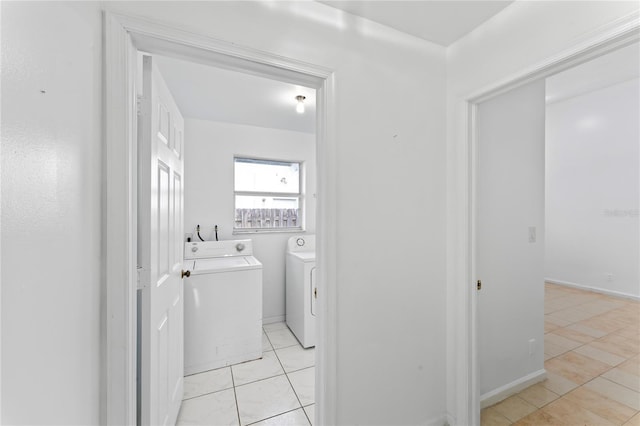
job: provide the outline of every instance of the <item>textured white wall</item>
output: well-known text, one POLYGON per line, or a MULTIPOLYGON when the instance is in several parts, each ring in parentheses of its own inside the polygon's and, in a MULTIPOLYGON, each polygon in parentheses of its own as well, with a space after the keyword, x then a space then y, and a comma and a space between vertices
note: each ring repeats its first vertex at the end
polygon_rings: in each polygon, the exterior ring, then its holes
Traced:
POLYGON ((546 242, 546 277, 549 279, 631 296, 640 297, 640 235, 639 220, 640 174, 639 153, 640 130, 637 123, 640 112, 640 87, 638 78, 547 105, 546 198, 547 237, 546 242))
MULTIPOLYGON (((447 407, 451 416, 462 415, 466 412, 468 383, 465 371, 461 366, 468 364, 467 353, 459 349, 466 346, 464 328, 469 322, 470 308, 461 302, 464 293, 469 293, 469 281, 477 278, 465 276, 467 221, 466 199, 468 178, 466 164, 467 108, 465 100, 469 96, 551 58, 589 38, 593 32, 639 9, 638 2, 595 1, 587 2, 550 1, 546 2, 523 1, 515 2, 447 49, 447 180, 447 254, 447 351, 449 360, 457 360, 447 364, 447 407)), ((462 425, 471 420, 466 418, 456 418, 462 425)))
MULTIPOLYGON (((459 176, 453 164, 446 173, 445 139, 449 140, 449 160, 455 157, 464 129, 460 96, 563 50, 588 31, 638 8, 636 2, 515 2, 498 17, 447 50, 449 78, 445 87, 445 49, 313 2, 198 2, 2 3, 2 414, 4 423, 94 424, 99 416, 101 183, 101 33, 100 7, 165 23, 182 29, 332 68, 336 73, 336 136, 338 161, 329 171, 338 177, 338 342, 338 421, 342 424, 417 424, 440 418, 445 413, 445 365, 456 366, 445 357, 445 291, 460 282, 445 276, 446 217, 456 219, 459 176), (445 89, 449 89, 450 133, 445 133, 445 89), (38 247, 27 257, 22 254, 31 247, 28 232, 38 236, 38 247), (45 262, 37 269, 27 258, 45 262), (446 204, 445 180, 452 196, 446 204), (414 224, 407 228, 395 226, 401 221, 414 224)), ((448 325, 465 315, 450 296, 448 325)), ((449 220, 449 240, 454 242, 465 227, 449 220)), ((449 395, 461 394, 460 387, 449 386, 449 395)), ((455 347, 450 346, 449 360, 456 359, 455 347)))
POLYGON ((2 424, 37 424, 86 425, 99 423, 101 228, 101 150, 101 15, 97 3, 78 3, 71 4, 2 2, 2 172, 1 179, 2 201, 2 402, 2 424))
POLYGON ((13 144, 3 144, 3 268, 3 417, 15 423, 96 423, 98 416, 99 306, 101 191, 100 179, 102 148, 100 141, 101 25, 97 6, 163 23, 182 29, 335 69, 337 163, 328 168, 338 179, 337 237, 338 339, 336 347, 338 376, 338 421, 342 424, 422 424, 444 416, 445 302, 445 187, 445 65, 444 48, 357 18, 315 2, 138 2, 3 4, 2 24, 3 42, 15 47, 13 59, 3 60, 3 101, 13 109, 16 137, 13 144), (35 258, 46 263, 36 269, 23 255, 30 232, 41 237, 35 258), (7 255, 6 246, 21 248, 7 255), (38 92, 42 87, 51 89, 42 97, 38 92), (17 68, 15 73, 5 72, 5 66, 17 68), (412 224, 403 232, 400 222, 412 224))
POLYGON ((109 10, 140 16, 193 32, 335 69, 336 134, 337 160, 327 171, 337 176, 337 275, 335 284, 338 290, 337 320, 338 420, 340 424, 419 424, 442 418, 445 412, 445 328, 445 267, 445 189, 443 185, 445 170, 445 49, 441 47, 355 17, 316 2, 175 2, 105 2, 109 10))
POLYGON ((315 135, 305 133, 250 126, 190 119, 185 120, 185 179, 184 183, 185 209, 185 233, 195 232, 196 225, 201 224, 201 236, 209 241, 215 239, 213 228, 217 223, 219 240, 250 238, 254 241, 254 255, 263 263, 263 317, 266 322, 283 321, 285 314, 285 251, 288 238, 296 234, 286 233, 257 233, 232 235, 234 220, 233 171, 233 156, 242 156, 280 160, 302 161, 306 184, 304 188, 305 196, 305 228, 308 233, 315 233, 315 194, 316 190, 315 135))

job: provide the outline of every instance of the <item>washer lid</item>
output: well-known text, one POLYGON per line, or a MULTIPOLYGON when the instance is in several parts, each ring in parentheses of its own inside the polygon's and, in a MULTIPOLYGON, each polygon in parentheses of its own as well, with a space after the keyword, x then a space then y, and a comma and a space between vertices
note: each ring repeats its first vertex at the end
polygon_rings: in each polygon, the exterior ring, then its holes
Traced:
POLYGON ((197 274, 223 272, 237 270, 245 270, 262 268, 262 264, 253 256, 233 256, 231 257, 210 258, 204 259, 195 259, 193 265, 192 274, 197 274))

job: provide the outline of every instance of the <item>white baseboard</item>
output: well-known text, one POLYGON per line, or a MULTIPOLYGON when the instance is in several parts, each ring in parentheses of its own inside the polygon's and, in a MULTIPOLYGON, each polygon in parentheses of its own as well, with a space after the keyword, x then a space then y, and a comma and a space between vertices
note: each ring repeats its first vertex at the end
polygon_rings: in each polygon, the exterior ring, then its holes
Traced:
POLYGON ((549 278, 545 278, 545 282, 558 285, 589 291, 607 295, 610 296, 640 301, 640 296, 621 292, 583 285, 566 281, 549 278))
POLYGON ((262 319, 262 321, 263 325, 280 322, 284 322, 285 320, 285 315, 279 315, 281 316, 276 316, 265 318, 262 319))
POLYGON ((438 416, 420 423, 426 426, 439 426, 452 425, 452 423, 448 423, 448 416, 445 414, 438 416))
POLYGON ((525 389, 530 386, 542 381, 546 378, 546 371, 542 369, 529 374, 512 382, 484 394, 480 398, 480 403, 482 409, 495 404, 525 389))
POLYGON ((455 416, 450 413, 447 413, 445 417, 445 423, 443 423, 447 426, 454 426, 456 425, 456 421, 455 416))

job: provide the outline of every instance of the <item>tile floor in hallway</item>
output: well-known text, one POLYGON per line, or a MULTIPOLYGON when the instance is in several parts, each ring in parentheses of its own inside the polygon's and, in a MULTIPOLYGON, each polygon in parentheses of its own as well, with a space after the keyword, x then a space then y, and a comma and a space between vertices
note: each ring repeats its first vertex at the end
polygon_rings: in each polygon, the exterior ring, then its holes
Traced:
POLYGON ((481 426, 522 425, 540 426, 547 425, 581 426, 586 425, 608 426, 613 425, 627 425, 640 426, 640 302, 546 283, 545 288, 545 366, 548 378, 497 404, 482 411, 481 426))
POLYGON ((315 352, 313 348, 303 349, 284 322, 265 325, 263 333, 263 358, 185 377, 184 390, 184 398, 177 422, 178 425, 253 425, 258 426, 311 425, 314 419, 315 363, 315 352))

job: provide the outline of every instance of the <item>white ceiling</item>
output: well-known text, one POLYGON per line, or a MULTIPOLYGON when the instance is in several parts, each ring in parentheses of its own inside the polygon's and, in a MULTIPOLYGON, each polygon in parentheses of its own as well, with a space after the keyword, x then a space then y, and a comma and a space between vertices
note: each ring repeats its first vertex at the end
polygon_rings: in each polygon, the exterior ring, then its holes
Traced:
POLYGON ((311 133, 315 133, 315 89, 290 84, 238 72, 161 56, 153 56, 155 61, 184 117, 191 118, 289 130, 311 133), (294 98, 298 95, 305 95, 305 114, 297 114, 296 109, 297 102, 294 98))
POLYGON ((637 42, 626 47, 617 50, 552 76, 546 80, 546 99, 547 103, 557 102, 568 98, 640 77, 640 47, 637 42))
MULTIPOLYGON (((247 74, 167 57, 154 56, 156 62, 184 116, 191 118, 297 131, 315 134, 315 90, 247 74), (298 114, 295 110, 297 94, 306 96, 306 113, 298 114)), ((441 43, 449 43, 455 38, 506 6, 509 2, 465 1, 401 1, 321 1, 328 4, 339 3, 340 7, 351 7, 364 10, 374 15, 388 9, 388 18, 395 27, 420 21, 424 30, 437 32, 441 43), (460 15, 460 7, 465 10, 464 17, 450 17, 454 10, 460 15), (428 24, 433 20, 437 21, 437 25, 428 24)), ((547 102, 553 102, 640 76, 640 51, 637 43, 553 76, 547 79, 547 102)))
MULTIPOLYGON (((165 57, 153 56, 184 117, 191 118, 289 130, 311 133, 315 133, 315 90, 308 88, 196 63, 165 57), (296 114, 296 95, 305 95, 306 113, 296 114)), ((461 1, 401 0, 391 1, 365 0, 361 1, 319 1, 325 4, 442 45, 447 46, 509 5, 514 0, 492 1, 461 1)))
POLYGON ((445 1, 425 0, 316 0, 321 3, 370 20, 435 43, 445 46, 449 45, 468 33, 512 3, 515 0, 498 0, 492 1, 476 0, 472 1, 452 0, 445 1))

